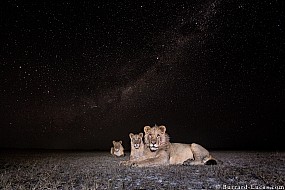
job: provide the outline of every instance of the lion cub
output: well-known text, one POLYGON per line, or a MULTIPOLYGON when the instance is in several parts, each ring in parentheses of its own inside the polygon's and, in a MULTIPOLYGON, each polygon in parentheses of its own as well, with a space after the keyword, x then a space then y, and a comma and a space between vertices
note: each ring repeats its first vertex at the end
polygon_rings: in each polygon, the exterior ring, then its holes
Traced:
POLYGON ((137 160, 143 156, 144 150, 144 144, 142 138, 143 140, 143 133, 136 134, 130 133, 129 136, 131 140, 131 146, 130 161, 135 160, 137 160))
POLYGON ((118 157, 126 155, 124 153, 124 149, 122 145, 122 141, 117 141, 119 142, 113 141, 113 146, 115 147, 111 147, 111 151, 110 152, 111 154, 118 157))

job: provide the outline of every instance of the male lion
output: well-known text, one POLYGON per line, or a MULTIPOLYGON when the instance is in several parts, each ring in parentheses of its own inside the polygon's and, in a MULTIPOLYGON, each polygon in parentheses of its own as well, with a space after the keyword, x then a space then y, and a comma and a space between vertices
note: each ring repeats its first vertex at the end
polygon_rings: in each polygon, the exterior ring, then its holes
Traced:
POLYGON ((198 165, 217 164, 216 160, 212 158, 208 151, 200 145, 194 143, 190 144, 174 143, 169 143, 169 137, 166 133, 166 126, 155 126, 154 127, 146 126, 144 127, 145 137, 145 149, 143 159, 136 161, 128 162, 127 165, 137 166, 140 167, 150 166, 173 165, 177 165, 182 164, 186 161, 191 165, 198 165))
POLYGON ((133 160, 137 160, 143 156, 144 148, 143 137, 143 133, 136 134, 130 133, 129 136, 131 140, 131 149, 130 158, 131 162, 133 160))
POLYGON ((118 157, 126 155, 124 153, 124 149, 122 145, 122 141, 117 141, 119 142, 113 141, 113 146, 115 147, 111 147, 111 151, 110 152, 111 154, 118 157))

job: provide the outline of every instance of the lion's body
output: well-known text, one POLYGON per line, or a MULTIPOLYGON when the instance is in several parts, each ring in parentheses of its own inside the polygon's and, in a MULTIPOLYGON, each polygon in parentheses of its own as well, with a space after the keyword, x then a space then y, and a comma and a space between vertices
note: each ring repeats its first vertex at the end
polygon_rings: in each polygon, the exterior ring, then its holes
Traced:
POLYGON ((122 141, 116 142, 117 141, 113 141, 113 146, 110 151, 110 152, 113 156, 117 156, 118 157, 126 155, 124 153, 124 149, 122 145, 122 141))
POLYGON ((210 164, 207 162, 210 160, 216 161, 209 153, 205 148, 200 145, 195 143, 189 144, 175 143, 171 143, 170 153, 170 160, 169 164, 172 165, 181 164, 200 165, 210 164))
POLYGON ((190 159, 194 159, 193 152, 191 150, 191 146, 189 144, 175 143, 171 143, 170 146, 169 152, 170 156, 169 163, 170 165, 183 164, 184 161, 190 159))
POLYGON ((193 165, 205 165, 209 160, 214 161, 210 163, 215 164, 216 160, 211 157, 209 153, 205 148, 198 144, 194 143, 190 144, 174 143, 170 143, 168 135, 165 132, 167 127, 163 126, 157 126, 151 127, 147 126, 144 128, 145 134, 145 146, 144 155, 140 158, 142 159, 135 161, 127 163, 139 167, 151 166, 174 165, 188 164, 193 165))

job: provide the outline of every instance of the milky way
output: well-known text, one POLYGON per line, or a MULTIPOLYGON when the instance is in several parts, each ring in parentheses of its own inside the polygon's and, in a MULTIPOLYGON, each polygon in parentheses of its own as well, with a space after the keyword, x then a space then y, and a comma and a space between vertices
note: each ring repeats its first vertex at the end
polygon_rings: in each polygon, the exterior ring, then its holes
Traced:
POLYGON ((138 133, 142 131, 144 125, 165 124, 172 140, 189 143, 196 142, 210 148, 251 148, 256 149, 265 148, 278 149, 284 145, 275 146, 282 141, 279 131, 284 124, 284 68, 283 64, 284 46, 284 14, 278 1, 253 2, 239 1, 208 0, 204 2, 188 1, 177 3, 144 2, 114 3, 55 3, 37 2, 26 4, 16 1, 10 1, 1 7, 1 96, 1 116, 0 147, 53 148, 77 148, 108 149, 113 140, 123 140, 128 148, 128 132, 138 133))

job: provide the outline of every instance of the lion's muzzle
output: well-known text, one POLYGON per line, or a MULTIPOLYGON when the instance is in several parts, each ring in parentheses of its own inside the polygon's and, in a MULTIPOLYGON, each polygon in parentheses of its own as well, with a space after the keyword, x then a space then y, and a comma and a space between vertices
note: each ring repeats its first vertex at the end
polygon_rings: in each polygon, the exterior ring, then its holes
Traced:
POLYGON ((150 147, 149 145, 151 151, 156 151, 158 149, 158 145, 155 143, 150 143, 150 147))
POLYGON ((141 148, 140 147, 140 144, 134 144, 134 148, 137 149, 141 148))

